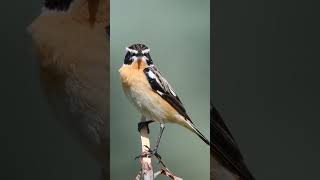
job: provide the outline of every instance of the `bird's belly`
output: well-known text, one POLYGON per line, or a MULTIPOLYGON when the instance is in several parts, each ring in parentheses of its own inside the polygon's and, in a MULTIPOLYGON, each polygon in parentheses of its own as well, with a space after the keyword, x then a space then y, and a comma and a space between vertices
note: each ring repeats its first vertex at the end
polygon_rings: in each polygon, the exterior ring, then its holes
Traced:
POLYGON ((159 122, 164 123, 164 121, 168 119, 168 116, 169 112, 167 112, 165 108, 161 105, 160 98, 162 98, 158 95, 154 93, 146 93, 152 91, 147 87, 143 86, 140 88, 137 86, 133 86, 128 89, 127 93, 126 93, 129 99, 134 105, 142 115, 146 116, 149 119, 159 122))

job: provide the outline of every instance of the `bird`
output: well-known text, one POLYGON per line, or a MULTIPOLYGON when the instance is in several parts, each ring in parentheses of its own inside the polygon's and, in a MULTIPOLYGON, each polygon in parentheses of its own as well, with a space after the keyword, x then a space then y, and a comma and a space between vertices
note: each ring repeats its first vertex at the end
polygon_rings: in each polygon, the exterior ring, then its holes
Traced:
POLYGON ((235 140, 231 133, 224 122, 221 116, 215 107, 214 107, 211 102, 210 107, 210 139, 212 140, 210 146, 210 162, 211 166, 210 173, 211 180, 253 180, 255 179, 247 167, 244 161, 243 157, 235 140))
POLYGON ((186 111, 180 99, 166 79, 162 75, 158 69, 155 66, 151 57, 149 48, 143 44, 137 43, 126 48, 126 53, 123 64, 119 70, 122 87, 124 93, 142 116, 146 118, 148 121, 138 123, 138 129, 139 131, 149 123, 154 122, 160 123, 160 132, 154 149, 150 153, 151 157, 153 155, 160 156, 157 151, 159 146, 162 134, 166 123, 174 123, 188 129, 194 133, 204 141, 208 146, 211 142, 198 130, 186 111))
POLYGON ((110 9, 109 0, 45 0, 40 16, 36 17, 27 28, 30 35, 39 70, 39 76, 41 87, 48 102, 49 106, 54 114, 56 119, 60 121, 70 133, 84 148, 97 163, 101 170, 101 178, 106 179, 109 175, 109 77, 109 47, 110 39, 109 35, 110 23, 109 13, 110 9))

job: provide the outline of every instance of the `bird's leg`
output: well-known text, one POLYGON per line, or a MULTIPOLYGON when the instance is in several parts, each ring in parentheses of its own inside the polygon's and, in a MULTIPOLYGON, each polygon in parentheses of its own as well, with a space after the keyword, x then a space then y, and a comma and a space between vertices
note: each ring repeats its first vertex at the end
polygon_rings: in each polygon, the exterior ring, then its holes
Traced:
MULTIPOLYGON (((157 152, 159 147, 160 142, 163 132, 165 128, 164 124, 162 123, 160 123, 160 133, 159 135, 154 149, 152 150, 150 147, 146 146, 144 147, 148 148, 148 152, 147 154, 145 153, 141 155, 136 157, 137 160, 137 158, 146 157, 144 156, 152 157, 153 155, 157 157, 160 161, 161 159, 161 157, 159 153, 157 152)), ((141 122, 138 124, 142 123, 143 126, 145 122, 146 123, 148 123, 147 124, 151 122, 148 121, 144 122, 141 122)), ((152 122, 154 121, 150 121, 152 122)), ((141 125, 137 125, 139 126, 141 125)))
POLYGON ((158 138, 154 149, 152 150, 148 147, 147 147, 149 150, 150 155, 149 156, 155 155, 153 156, 155 156, 159 159, 161 159, 161 157, 157 151, 158 151, 159 146, 162 135, 165 128, 164 123, 160 123, 160 133, 158 138))
POLYGON ((150 131, 148 126, 149 124, 150 123, 154 121, 152 120, 148 120, 150 121, 142 121, 138 123, 138 131, 140 132, 142 128, 146 126, 148 134, 149 134, 150 131))
POLYGON ((154 151, 157 152, 160 142, 163 132, 165 128, 164 124, 162 123, 160 123, 160 134, 157 140, 157 141, 154 151))

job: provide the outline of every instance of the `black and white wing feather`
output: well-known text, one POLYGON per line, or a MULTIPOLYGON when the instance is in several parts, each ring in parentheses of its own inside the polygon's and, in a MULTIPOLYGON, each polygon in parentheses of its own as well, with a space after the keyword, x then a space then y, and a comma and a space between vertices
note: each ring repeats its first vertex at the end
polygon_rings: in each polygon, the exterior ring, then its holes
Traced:
POLYGON ((174 108, 177 112, 188 120, 191 121, 191 120, 187 114, 187 113, 182 103, 179 98, 171 87, 169 83, 167 81, 161 74, 155 66, 151 66, 144 69, 144 72, 151 87, 154 91, 155 92, 158 94, 174 108))

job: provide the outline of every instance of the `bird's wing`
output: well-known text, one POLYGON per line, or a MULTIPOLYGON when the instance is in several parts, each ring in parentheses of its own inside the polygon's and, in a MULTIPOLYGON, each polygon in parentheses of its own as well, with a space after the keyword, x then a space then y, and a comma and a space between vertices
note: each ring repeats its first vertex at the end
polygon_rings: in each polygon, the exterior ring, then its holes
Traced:
POLYGON ((211 119, 210 123, 211 135, 211 153, 213 153, 221 164, 244 180, 254 180, 254 178, 248 169, 244 162, 243 157, 239 149, 239 148, 230 132, 224 122, 217 110, 211 105, 211 119))
POLYGON ((166 101, 181 115, 187 119, 191 121, 181 101, 168 82, 161 74, 155 66, 151 66, 144 69, 144 72, 150 85, 154 92, 158 94, 160 96, 166 101))

